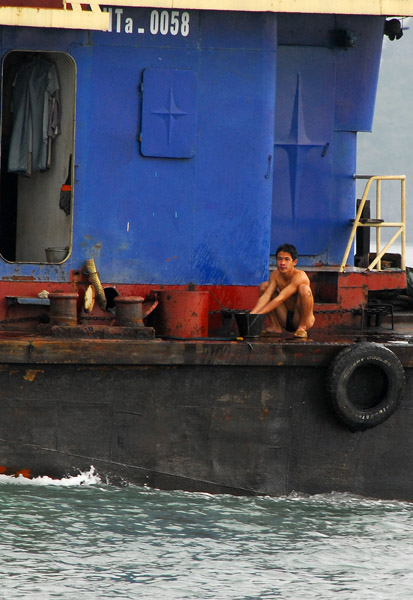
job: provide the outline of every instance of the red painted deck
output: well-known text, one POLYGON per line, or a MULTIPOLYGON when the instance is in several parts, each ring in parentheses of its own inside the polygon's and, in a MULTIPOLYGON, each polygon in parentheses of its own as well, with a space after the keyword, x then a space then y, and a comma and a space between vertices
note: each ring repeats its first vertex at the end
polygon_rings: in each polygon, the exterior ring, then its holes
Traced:
MULTIPOLYGON (((385 290, 405 291, 406 285, 406 272, 395 270, 372 272, 350 267, 345 273, 339 274, 337 267, 305 269, 310 278, 315 300, 314 310, 316 319, 314 330, 332 329, 359 329, 361 319, 361 310, 367 305, 369 293, 385 290)), ((75 292, 79 294, 78 307, 78 320, 83 325, 110 324, 114 322, 114 314, 102 310, 95 304, 92 314, 86 314, 82 308, 84 295, 89 282, 84 274, 79 271, 71 271, 71 282, 63 283, 40 282, 29 279, 16 278, 16 280, 0 282, 0 328, 30 332, 37 332, 39 323, 47 321, 48 306, 13 303, 12 298, 36 298, 41 290, 54 291, 75 292)), ((112 289, 115 295, 149 297, 154 291, 165 290, 182 290, 209 291, 209 334, 213 336, 223 328, 223 310, 248 310, 255 304, 257 296, 256 286, 159 286, 134 284, 130 285, 105 282, 102 287, 112 289)))

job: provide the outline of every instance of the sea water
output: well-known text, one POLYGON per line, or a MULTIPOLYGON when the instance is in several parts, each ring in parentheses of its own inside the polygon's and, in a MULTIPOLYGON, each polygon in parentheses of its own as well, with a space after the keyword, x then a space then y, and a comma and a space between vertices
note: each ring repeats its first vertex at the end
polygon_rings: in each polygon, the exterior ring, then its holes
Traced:
POLYGON ((115 488, 103 483, 92 469, 89 473, 57 481, 45 477, 32 480, 0 476, 0 513, 1 525, 0 598, 63 599, 83 600, 112 598, 164 600, 185 599, 247 600, 258 599, 405 599, 413 598, 413 505, 405 502, 370 500, 343 494, 333 494, 308 497, 297 495, 282 498, 229 496, 154 490, 132 486, 115 488))

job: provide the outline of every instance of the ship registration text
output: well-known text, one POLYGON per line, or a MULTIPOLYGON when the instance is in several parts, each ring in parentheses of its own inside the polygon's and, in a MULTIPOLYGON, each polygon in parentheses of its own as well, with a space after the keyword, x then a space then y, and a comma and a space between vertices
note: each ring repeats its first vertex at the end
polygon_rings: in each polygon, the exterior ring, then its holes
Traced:
MULTIPOLYGON (((151 10, 148 27, 151 35, 165 35, 170 34, 174 36, 179 35, 186 37, 189 35, 190 27, 190 16, 188 12, 183 11, 151 10)), ((125 17, 123 13, 123 8, 108 8, 106 7, 102 9, 110 14, 110 19, 109 32, 124 33, 134 34, 134 25, 132 17, 125 17)), ((148 30, 144 27, 137 27, 137 34, 143 34, 148 30)))

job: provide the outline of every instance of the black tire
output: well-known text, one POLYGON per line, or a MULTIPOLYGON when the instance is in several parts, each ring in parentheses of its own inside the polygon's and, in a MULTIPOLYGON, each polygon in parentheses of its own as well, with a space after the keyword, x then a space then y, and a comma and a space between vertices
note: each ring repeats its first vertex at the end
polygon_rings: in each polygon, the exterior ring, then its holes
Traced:
POLYGON ((348 347, 338 354, 329 367, 328 376, 328 394, 331 407, 340 420, 352 431, 363 430, 377 426, 388 419, 399 406, 405 384, 405 376, 403 367, 396 355, 386 347, 372 342, 363 342, 348 347))

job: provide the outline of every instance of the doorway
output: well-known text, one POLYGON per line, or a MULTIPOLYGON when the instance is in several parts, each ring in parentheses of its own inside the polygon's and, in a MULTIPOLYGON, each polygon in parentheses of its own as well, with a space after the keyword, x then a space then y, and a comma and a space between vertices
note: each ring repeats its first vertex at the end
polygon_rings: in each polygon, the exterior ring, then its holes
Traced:
POLYGON ((0 194, 0 255, 5 261, 24 263, 60 263, 69 256, 71 249, 73 213, 73 197, 75 86, 76 73, 74 60, 64 52, 40 52, 13 50, 4 56, 2 66, 1 163, 0 194))

